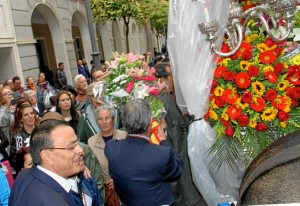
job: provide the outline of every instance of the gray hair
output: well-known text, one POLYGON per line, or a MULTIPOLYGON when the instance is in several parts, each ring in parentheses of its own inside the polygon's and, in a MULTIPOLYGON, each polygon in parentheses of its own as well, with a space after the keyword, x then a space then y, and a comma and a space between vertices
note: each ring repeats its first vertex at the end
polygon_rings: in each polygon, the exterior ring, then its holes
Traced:
POLYGON ((25 93, 25 97, 27 100, 28 96, 32 95, 32 94, 36 96, 36 92, 30 89, 28 90, 26 90, 25 93))
POLYGON ((97 107, 96 111, 98 116, 98 113, 104 110, 105 110, 109 111, 112 118, 114 119, 116 115, 115 109, 111 106, 107 105, 104 105, 97 107))
POLYGON ((68 122, 60 120, 48 120, 43 122, 39 125, 39 126, 35 128, 31 136, 29 150, 32 157, 34 163, 38 165, 42 163, 42 160, 40 154, 41 151, 52 147, 53 142, 51 136, 50 138, 50 133, 56 128, 60 126, 69 126, 68 122))
POLYGON ((123 106, 121 114, 122 121, 123 125, 128 133, 131 134, 141 134, 147 131, 152 119, 152 112, 149 104, 146 100, 140 99, 133 99, 128 102, 123 106))
POLYGON ((82 76, 84 78, 86 77, 81 74, 79 74, 75 76, 74 81, 76 85, 78 84, 79 80, 82 76))

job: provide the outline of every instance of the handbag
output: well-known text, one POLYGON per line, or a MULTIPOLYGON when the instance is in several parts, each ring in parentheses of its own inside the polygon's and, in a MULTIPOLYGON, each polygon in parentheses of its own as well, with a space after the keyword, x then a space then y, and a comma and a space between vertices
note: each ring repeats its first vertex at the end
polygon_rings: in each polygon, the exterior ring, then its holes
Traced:
POLYGON ((115 190, 113 189, 109 189, 107 185, 103 185, 105 186, 105 206, 120 206, 120 201, 118 196, 115 190))

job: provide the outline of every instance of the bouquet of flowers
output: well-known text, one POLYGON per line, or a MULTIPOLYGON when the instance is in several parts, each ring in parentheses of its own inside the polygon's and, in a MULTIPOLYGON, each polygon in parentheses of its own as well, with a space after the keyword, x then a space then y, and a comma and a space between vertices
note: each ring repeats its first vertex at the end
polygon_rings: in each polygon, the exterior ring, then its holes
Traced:
MULTIPOLYGON (((229 58, 220 58, 214 73, 214 77, 211 90, 210 99, 210 107, 205 117, 217 133, 217 140, 210 150, 215 154, 210 164, 219 167, 223 162, 227 162, 231 167, 241 157, 246 165, 271 143, 277 138, 300 129, 300 119, 298 103, 300 96, 300 55, 283 59, 286 43, 276 43, 259 30, 256 24, 250 20, 250 30, 246 36, 238 52, 229 58)), ((229 46, 225 43, 222 47, 223 52, 229 52, 229 46)))
POLYGON ((143 61, 144 56, 140 55, 135 55, 131 53, 119 55, 118 53, 114 53, 115 60, 108 62, 108 67, 110 70, 110 74, 106 80, 107 85, 106 92, 107 95, 112 97, 112 99, 116 106, 119 107, 125 103, 130 99, 139 98, 147 100, 150 104, 151 108, 153 112, 153 118, 159 121, 166 113, 163 103, 158 99, 159 91, 165 87, 165 83, 161 83, 155 76, 156 71, 153 67, 149 67, 147 61, 143 61))

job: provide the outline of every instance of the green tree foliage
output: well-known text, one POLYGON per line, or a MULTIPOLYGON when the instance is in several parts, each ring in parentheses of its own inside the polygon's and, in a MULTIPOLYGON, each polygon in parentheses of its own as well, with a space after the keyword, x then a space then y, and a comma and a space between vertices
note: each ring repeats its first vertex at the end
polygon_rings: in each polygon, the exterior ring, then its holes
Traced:
POLYGON ((167 0, 154 0, 155 4, 157 5, 155 11, 151 17, 150 20, 152 30, 154 31, 156 35, 157 35, 161 34, 166 35, 166 33, 168 25, 168 4, 169 4, 167 0))
POLYGON ((100 21, 105 22, 108 20, 115 20, 122 19, 124 22, 126 28, 125 32, 127 52, 129 52, 129 42, 128 38, 129 30, 129 23, 131 18, 135 19, 138 23, 142 25, 151 19, 153 23, 151 23, 153 31, 161 33, 163 26, 160 26, 164 23, 167 26, 167 21, 168 9, 164 8, 168 6, 168 0, 91 0, 91 4, 93 15, 95 21, 100 21), (166 20, 153 19, 153 18, 156 14, 156 18, 163 18, 166 20), (163 16, 163 11, 165 13, 163 16))

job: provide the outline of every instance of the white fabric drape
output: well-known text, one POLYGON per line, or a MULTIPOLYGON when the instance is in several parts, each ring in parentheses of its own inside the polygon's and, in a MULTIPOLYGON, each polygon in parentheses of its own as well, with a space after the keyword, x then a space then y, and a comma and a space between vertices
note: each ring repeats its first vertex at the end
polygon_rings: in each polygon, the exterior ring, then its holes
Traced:
MULTIPOLYGON (((222 42, 224 33, 224 28, 227 22, 229 11, 229 0, 200 0, 196 1, 188 0, 170 0, 168 32, 168 48, 174 79, 177 103, 183 111, 186 110, 190 114, 195 115, 196 118, 201 118, 207 111, 209 103, 209 95, 214 68, 216 67, 216 56, 210 50, 210 44, 206 40, 207 37, 199 31, 198 25, 206 20, 216 19, 219 23, 218 40, 220 46, 222 42), (207 6, 207 12, 204 12, 203 5, 207 6), (206 16, 209 12, 210 17, 206 16)), ((218 172, 214 171, 208 167, 208 163, 211 157, 207 155, 209 149, 215 140, 215 133, 206 121, 202 120, 192 123, 189 128, 188 143, 188 150, 194 183, 206 201, 211 206, 215 206, 222 202, 235 201, 238 194, 238 190, 242 173, 240 170, 232 171, 224 164, 218 172)))

